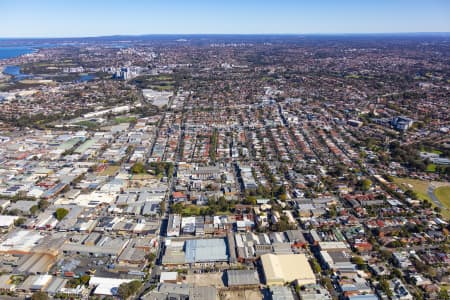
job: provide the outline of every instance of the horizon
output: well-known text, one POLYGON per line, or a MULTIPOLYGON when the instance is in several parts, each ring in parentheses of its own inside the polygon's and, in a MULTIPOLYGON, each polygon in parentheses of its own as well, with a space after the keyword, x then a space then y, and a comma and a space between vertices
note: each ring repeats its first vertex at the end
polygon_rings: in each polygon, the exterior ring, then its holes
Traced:
POLYGON ((311 3, 307 1, 281 0, 276 2, 272 1, 261 3, 255 0, 242 1, 232 0, 225 2, 214 2, 203 0, 184 1, 174 0, 169 3, 160 1, 123 3, 117 0, 104 1, 100 0, 96 1, 81 0, 77 1, 66 1, 44 0, 40 1, 25 0, 0 3, 2 21, 4 25, 0 29, 0 37, 5 38, 72 38, 118 36, 167 35, 225 35, 229 34, 262 35, 303 35, 368 34, 431 33, 442 33, 450 32, 450 19, 445 12, 450 10, 450 1, 432 0, 427 1, 409 0, 365 2, 354 0, 333 1, 325 0, 320 3, 311 3))
POLYGON ((137 38, 142 37, 163 36, 186 37, 215 36, 285 36, 289 36, 293 37, 298 36, 312 37, 317 36, 429 36, 450 35, 450 31, 432 32, 425 31, 423 32, 366 32, 368 33, 360 32, 330 33, 186 33, 188 34, 180 33, 160 33, 138 34, 121 34, 82 36, 68 36, 40 37, 39 36, 33 37, 4 37, 0 36, 0 40, 40 40, 63 39, 84 39, 107 38, 125 38, 130 37, 137 38))

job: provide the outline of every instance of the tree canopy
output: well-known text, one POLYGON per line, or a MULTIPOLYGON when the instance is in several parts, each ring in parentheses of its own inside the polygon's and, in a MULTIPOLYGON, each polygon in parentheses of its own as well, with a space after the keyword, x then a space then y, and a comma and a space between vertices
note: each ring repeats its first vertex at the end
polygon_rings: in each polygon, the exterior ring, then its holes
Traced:
POLYGON ((56 208, 55 214, 55 218, 59 221, 60 221, 70 212, 67 209, 63 208, 58 208, 57 210, 56 208))

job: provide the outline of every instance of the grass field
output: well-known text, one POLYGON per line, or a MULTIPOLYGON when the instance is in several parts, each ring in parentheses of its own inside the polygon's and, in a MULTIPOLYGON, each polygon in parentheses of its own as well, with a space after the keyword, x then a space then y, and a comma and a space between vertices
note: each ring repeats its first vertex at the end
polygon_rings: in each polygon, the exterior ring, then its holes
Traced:
POLYGON ((135 122, 137 120, 136 117, 116 117, 114 120, 114 121, 116 124, 125 123, 135 122))
POLYGON ((107 168, 100 173, 98 174, 101 176, 114 176, 119 169, 119 166, 108 166, 107 168))
POLYGON ((427 200, 431 202, 432 201, 428 194, 429 181, 407 178, 394 178, 394 182, 403 190, 405 190, 409 189, 417 193, 418 198, 421 200, 427 200))
POLYGON ((158 91, 170 91, 174 89, 174 86, 170 84, 168 85, 151 85, 150 88, 158 91))
POLYGON ((438 150, 432 150, 431 152, 435 154, 441 155, 443 152, 438 150))
POLYGON ((433 172, 433 174, 436 170, 436 165, 434 164, 428 164, 426 168, 427 173, 428 172, 433 172))
POLYGON ((434 190, 434 193, 438 199, 447 209, 447 211, 446 212, 442 211, 442 214, 448 218, 449 220, 450 218, 450 186, 442 186, 444 187, 440 187, 434 190))
POLYGON ((74 124, 79 126, 86 127, 89 129, 94 129, 98 127, 98 124, 95 122, 87 120, 83 120, 85 121, 81 121, 74 124))
MULTIPOLYGON (((401 188, 404 190, 410 189, 417 193, 418 198, 421 200, 428 200, 434 207, 435 205, 434 203, 428 194, 428 190, 430 183, 429 181, 415 179, 405 178, 394 178, 394 182, 401 188)), ((442 203, 444 207, 441 211, 443 217, 450 220, 450 185, 442 186, 435 189, 434 193, 438 200, 442 203)))

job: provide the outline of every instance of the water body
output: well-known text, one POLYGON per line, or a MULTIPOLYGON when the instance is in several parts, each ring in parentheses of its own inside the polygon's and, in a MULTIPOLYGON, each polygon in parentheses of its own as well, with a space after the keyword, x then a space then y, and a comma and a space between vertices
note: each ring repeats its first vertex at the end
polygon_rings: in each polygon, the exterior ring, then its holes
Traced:
POLYGON ((83 74, 83 76, 82 74, 78 80, 78 82, 85 82, 90 81, 96 78, 95 77, 95 76, 91 74, 83 74))
POLYGON ((0 59, 6 59, 11 58, 18 57, 25 54, 32 53, 36 50, 35 49, 28 47, 0 47, 0 59))
POLYGON ((3 69, 3 73, 10 76, 14 77, 15 80, 21 80, 29 78, 33 77, 31 76, 33 75, 25 74, 21 73, 21 68, 20 66, 10 65, 12 66, 7 66, 3 69))

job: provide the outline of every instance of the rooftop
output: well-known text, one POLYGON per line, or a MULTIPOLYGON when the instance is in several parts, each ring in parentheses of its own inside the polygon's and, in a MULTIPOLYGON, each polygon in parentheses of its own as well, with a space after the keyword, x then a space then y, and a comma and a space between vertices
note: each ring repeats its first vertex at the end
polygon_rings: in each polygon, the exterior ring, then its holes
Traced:
POLYGON ((187 240, 185 243, 185 259, 186 263, 210 262, 215 261, 228 261, 228 256, 227 247, 224 239, 199 239, 197 240, 187 240))

